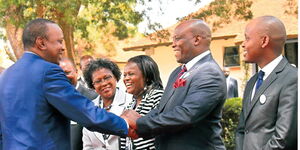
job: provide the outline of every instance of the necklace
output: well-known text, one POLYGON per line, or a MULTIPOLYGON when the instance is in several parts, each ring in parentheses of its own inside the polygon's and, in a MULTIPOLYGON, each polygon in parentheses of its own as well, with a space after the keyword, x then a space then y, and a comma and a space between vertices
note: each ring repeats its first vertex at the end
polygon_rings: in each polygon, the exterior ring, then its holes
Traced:
POLYGON ((109 110, 111 109, 112 105, 111 104, 108 106, 104 107, 104 109, 108 111, 109 110))

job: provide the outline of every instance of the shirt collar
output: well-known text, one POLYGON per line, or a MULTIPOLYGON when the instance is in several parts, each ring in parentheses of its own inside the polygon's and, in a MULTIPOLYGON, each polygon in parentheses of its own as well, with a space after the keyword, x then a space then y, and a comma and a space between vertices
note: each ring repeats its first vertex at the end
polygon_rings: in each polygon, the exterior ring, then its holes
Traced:
POLYGON ((25 53, 33 54, 39 56, 39 55, 31 51, 25 51, 25 53))
POLYGON ((188 70, 189 70, 200 60, 207 55, 211 53, 209 52, 211 51, 207 50, 206 51, 202 53, 195 57, 187 63, 185 65, 187 69, 188 70))
POLYGON ((259 70, 262 70, 265 74, 263 78, 264 81, 271 73, 280 62, 283 58, 283 57, 284 56, 280 55, 272 61, 262 68, 259 70))
POLYGON ((79 83, 78 81, 75 87, 75 89, 78 89, 79 87, 79 83))

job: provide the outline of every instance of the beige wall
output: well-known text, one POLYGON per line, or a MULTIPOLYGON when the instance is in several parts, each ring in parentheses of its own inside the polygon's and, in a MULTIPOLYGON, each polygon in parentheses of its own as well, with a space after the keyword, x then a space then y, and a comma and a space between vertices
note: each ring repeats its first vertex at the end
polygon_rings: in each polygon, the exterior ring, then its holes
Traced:
POLYGON ((150 56, 157 62, 157 63, 159 67, 160 73, 160 74, 164 87, 166 86, 169 76, 174 69, 180 65, 176 62, 176 61, 173 50, 172 50, 171 46, 162 46, 164 47, 159 47, 155 49, 153 55, 150 56))

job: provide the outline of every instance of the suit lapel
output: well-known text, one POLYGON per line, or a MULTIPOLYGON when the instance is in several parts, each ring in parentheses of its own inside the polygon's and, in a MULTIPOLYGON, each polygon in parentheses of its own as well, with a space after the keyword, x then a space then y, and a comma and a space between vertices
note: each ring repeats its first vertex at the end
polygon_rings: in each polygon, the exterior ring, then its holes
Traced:
POLYGON ((173 84, 175 81, 177 77, 177 76, 181 69, 180 68, 182 67, 178 67, 177 70, 175 70, 173 75, 172 76, 171 78, 170 76, 169 83, 166 88, 162 98, 160 99, 162 99, 159 107, 159 112, 161 112, 164 108, 167 103, 174 93, 175 89, 174 90, 173 84))
POLYGON ((93 133, 96 137, 96 139, 97 137, 99 141, 102 141, 100 142, 105 144, 105 141, 101 133, 96 132, 92 132, 92 135, 93 133))
POLYGON ((254 76, 248 81, 244 95, 245 95, 243 99, 244 99, 244 116, 248 116, 247 115, 249 112, 251 104, 251 100, 252 90, 255 84, 257 78, 257 74, 254 75, 256 76, 254 76))
MULTIPOLYGON (((247 120, 248 116, 249 118, 249 115, 257 102, 259 99, 259 98, 268 87, 276 80, 278 75, 277 74, 283 70, 287 63, 287 61, 284 57, 281 61, 275 68, 267 78, 265 81, 264 80, 261 86, 255 94, 252 100, 248 113, 246 115, 245 120, 247 120)), ((251 92, 254 86, 254 84, 253 85, 251 90, 250 88, 251 92)), ((251 99, 251 94, 249 94, 250 96, 251 99)), ((255 81, 254 83, 257 81, 255 79, 255 81)))
MULTIPOLYGON (((165 91, 164 96, 163 94, 162 100, 159 107, 159 112, 162 112, 166 106, 167 102, 168 104, 170 100, 175 91, 175 88, 173 88, 173 84, 177 78, 177 76, 181 70, 181 67, 178 67, 177 70, 173 71, 175 72, 171 78, 170 76, 169 83, 166 88, 165 91)), ((189 79, 190 78, 193 76, 192 73, 195 70, 202 64, 205 62, 212 60, 212 58, 211 54, 208 54, 201 59, 188 70, 188 73, 190 73, 189 79)))

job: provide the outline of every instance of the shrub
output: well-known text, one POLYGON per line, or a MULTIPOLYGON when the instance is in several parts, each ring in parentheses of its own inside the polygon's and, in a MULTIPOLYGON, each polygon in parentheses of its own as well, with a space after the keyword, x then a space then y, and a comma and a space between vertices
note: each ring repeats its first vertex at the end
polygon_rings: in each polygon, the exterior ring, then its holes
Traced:
POLYGON ((242 106, 242 98, 241 98, 235 97, 237 98, 233 98, 227 99, 224 105, 223 110, 223 115, 221 121, 222 126, 223 128, 222 137, 224 141, 225 145, 228 150, 234 150, 235 146, 235 132, 238 124, 239 118, 241 112, 242 106))

